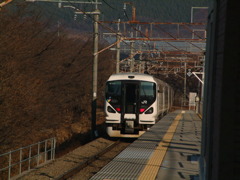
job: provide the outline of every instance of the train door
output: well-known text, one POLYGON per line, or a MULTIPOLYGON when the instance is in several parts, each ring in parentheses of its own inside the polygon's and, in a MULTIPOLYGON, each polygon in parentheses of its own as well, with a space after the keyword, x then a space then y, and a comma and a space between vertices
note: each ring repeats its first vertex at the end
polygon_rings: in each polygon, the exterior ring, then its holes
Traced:
POLYGON ((122 127, 122 132, 120 133, 127 134, 137 134, 138 132, 135 127, 139 126, 138 125, 139 115, 139 110, 138 112, 139 106, 139 89, 140 83, 135 81, 124 81, 122 85, 122 109, 121 117, 122 127))

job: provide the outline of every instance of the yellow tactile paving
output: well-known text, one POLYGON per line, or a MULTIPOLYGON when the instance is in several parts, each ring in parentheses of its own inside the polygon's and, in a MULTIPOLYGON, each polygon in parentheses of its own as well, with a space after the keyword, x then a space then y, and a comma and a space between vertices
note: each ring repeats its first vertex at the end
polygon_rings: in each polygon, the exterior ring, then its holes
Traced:
POLYGON ((186 113, 183 110, 181 114, 179 114, 177 115, 173 122, 164 136, 162 141, 159 143, 157 147, 154 151, 151 157, 147 163, 145 167, 141 173, 138 179, 139 180, 154 180, 156 177, 163 160, 166 153, 169 145, 172 139, 179 122, 182 117, 182 113, 186 113))

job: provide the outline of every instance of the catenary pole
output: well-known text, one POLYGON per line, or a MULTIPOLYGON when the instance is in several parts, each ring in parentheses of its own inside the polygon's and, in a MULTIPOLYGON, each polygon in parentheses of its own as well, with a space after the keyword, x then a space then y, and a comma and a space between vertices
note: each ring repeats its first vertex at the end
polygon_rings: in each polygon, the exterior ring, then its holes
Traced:
POLYGON ((130 43, 130 60, 131 58, 130 64, 131 62, 130 67, 130 72, 133 72, 134 70, 134 57, 133 52, 134 54, 133 50, 134 46, 134 42, 132 40, 130 43))
POLYGON ((98 134, 96 128, 96 119, 97 101, 97 84, 98 66, 98 43, 99 39, 98 24, 100 11, 98 10, 97 1, 99 0, 96 0, 96 4, 94 13, 94 39, 93 56, 93 86, 92 109, 92 138, 94 138, 98 136, 98 134))
POLYGON ((183 101, 184 102, 183 105, 186 106, 186 96, 187 98, 186 89, 186 83, 187 73, 186 75, 187 71, 187 64, 188 63, 184 62, 184 91, 183 95, 184 93, 183 98, 184 96, 183 101))
POLYGON ((120 63, 120 38, 121 40, 120 31, 120 19, 118 19, 118 23, 119 21, 118 26, 117 38, 116 39, 118 43, 117 43, 116 47, 117 51, 116 56, 116 73, 119 73, 120 63))

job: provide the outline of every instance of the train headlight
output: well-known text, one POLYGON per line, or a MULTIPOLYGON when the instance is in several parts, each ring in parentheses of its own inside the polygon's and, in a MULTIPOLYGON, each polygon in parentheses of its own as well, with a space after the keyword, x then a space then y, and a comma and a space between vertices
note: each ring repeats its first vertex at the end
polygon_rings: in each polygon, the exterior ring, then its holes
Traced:
POLYGON ((112 108, 109 106, 108 105, 107 110, 108 112, 112 113, 116 113, 116 111, 112 108))
POLYGON ((153 107, 149 108, 145 113, 146 114, 152 114, 154 110, 153 107))

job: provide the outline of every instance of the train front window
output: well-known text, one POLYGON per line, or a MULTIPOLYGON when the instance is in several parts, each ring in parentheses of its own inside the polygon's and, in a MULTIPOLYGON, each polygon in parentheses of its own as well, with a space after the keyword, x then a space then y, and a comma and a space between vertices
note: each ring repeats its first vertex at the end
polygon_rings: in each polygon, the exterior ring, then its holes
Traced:
POLYGON ((110 96, 120 96, 121 94, 121 81, 110 81, 109 83, 108 81, 106 88, 107 88, 106 91, 107 94, 105 95, 110 96))
POLYGON ((155 83, 149 82, 141 82, 140 91, 140 96, 143 97, 152 98, 154 99, 156 91, 156 87, 155 83))
POLYGON ((106 88, 106 101, 110 104, 111 104, 114 109, 118 112, 121 112, 121 83, 122 85, 121 81, 109 81, 108 83, 107 81, 106 88))
POLYGON ((156 84, 151 82, 141 82, 140 85, 140 113, 143 113, 153 102, 154 104, 154 102, 156 98, 156 84))

